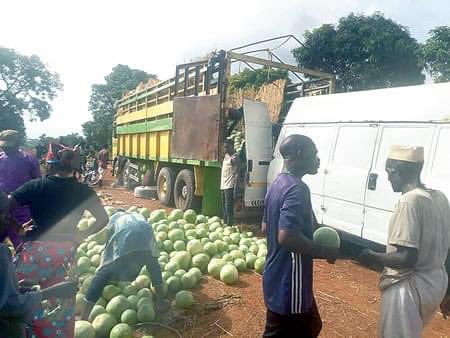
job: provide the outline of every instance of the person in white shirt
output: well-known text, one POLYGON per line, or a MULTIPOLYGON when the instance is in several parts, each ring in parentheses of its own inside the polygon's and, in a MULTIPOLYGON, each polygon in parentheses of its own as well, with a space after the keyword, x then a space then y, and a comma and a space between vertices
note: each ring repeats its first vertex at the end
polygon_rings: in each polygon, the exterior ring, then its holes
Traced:
MULTIPOLYGON (((423 329, 433 316, 441 303, 444 305, 448 296, 448 276, 445 266, 445 262, 449 252, 450 240, 450 208, 448 200, 442 192, 425 187, 420 180, 420 176, 424 161, 424 147, 400 146, 393 146, 386 162, 386 171, 394 192, 402 193, 393 213, 389 224, 386 253, 378 253, 366 248, 359 256, 363 262, 379 264, 385 267, 380 278, 379 286, 381 293, 381 318, 379 330, 379 335, 384 338, 418 338, 422 336, 423 329)), ((448 311, 442 306, 443 315, 448 311)))
POLYGON ((238 161, 237 156, 234 149, 234 145, 232 140, 226 140, 224 143, 224 151, 225 155, 222 163, 221 176, 221 183, 220 187, 222 194, 223 213, 223 217, 225 224, 229 225, 233 225, 234 221, 234 194, 235 188, 238 172, 238 161))

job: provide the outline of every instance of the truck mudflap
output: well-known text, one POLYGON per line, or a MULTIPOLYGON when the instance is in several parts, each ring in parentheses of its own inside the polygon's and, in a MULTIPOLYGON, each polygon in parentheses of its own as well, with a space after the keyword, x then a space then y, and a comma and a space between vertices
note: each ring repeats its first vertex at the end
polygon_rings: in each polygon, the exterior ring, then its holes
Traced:
POLYGON ((243 105, 245 126, 246 174, 244 196, 244 203, 245 207, 258 207, 263 205, 267 187, 267 176, 269 165, 273 155, 272 144, 272 124, 270 120, 267 105, 261 102, 249 100, 245 99, 243 105))

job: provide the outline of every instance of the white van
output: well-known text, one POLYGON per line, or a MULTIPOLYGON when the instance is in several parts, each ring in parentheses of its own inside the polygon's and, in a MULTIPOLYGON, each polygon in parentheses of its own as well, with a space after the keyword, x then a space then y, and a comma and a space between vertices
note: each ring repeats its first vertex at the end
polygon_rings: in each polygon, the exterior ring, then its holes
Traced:
POLYGON ((302 134, 311 137, 316 144, 321 162, 321 167, 318 174, 313 176, 307 175, 304 179, 311 189, 313 207, 319 223, 333 227, 352 238, 365 240, 385 246, 387 237, 387 228, 390 215, 399 196, 393 192, 384 169, 389 148, 395 144, 423 146, 425 150, 425 163, 422 174, 422 179, 426 186, 441 190, 450 198, 450 83, 435 84, 337 94, 302 98, 296 100, 289 111, 274 150, 274 158, 270 164, 268 172, 268 184, 270 184, 282 170, 283 161, 278 149, 280 142, 289 134, 302 134))

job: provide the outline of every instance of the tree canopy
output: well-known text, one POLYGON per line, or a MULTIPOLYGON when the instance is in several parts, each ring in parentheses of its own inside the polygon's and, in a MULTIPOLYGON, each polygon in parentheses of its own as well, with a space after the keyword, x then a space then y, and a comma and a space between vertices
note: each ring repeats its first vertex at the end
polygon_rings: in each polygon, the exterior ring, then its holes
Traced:
POLYGON ((337 75, 339 90, 350 91, 372 89, 417 84, 423 83, 425 78, 422 72, 422 67, 420 59, 420 45, 410 34, 407 28, 394 22, 393 20, 385 18, 381 13, 376 13, 370 16, 351 14, 340 19, 337 25, 326 24, 305 33, 305 41, 303 46, 292 51, 300 67, 316 69, 337 75))
POLYGON ((93 119, 83 124, 83 132, 86 138, 88 144, 98 148, 111 143, 113 122, 115 111, 115 102, 121 98, 124 91, 133 90, 140 82, 145 82, 152 78, 157 79, 156 75, 149 74, 142 70, 132 69, 126 65, 119 64, 112 69, 111 73, 105 77, 105 83, 101 84, 93 84, 89 104, 89 109, 92 115, 93 119))
POLYGON ((231 92, 241 89, 254 88, 258 88, 267 83, 271 83, 279 79, 288 79, 288 73, 286 70, 270 68, 266 66, 263 67, 255 70, 253 70, 246 68, 241 72, 232 76, 230 79, 230 88, 231 92))
POLYGON ((450 81, 450 26, 440 26, 430 31, 430 36, 425 43, 422 50, 425 67, 432 77, 435 82, 441 82, 450 81))
POLYGON ((13 129, 18 130, 24 137, 25 133, 24 123, 23 119, 25 115, 32 120, 38 119, 42 121, 48 118, 52 109, 50 102, 56 97, 57 91, 62 89, 62 84, 57 73, 51 72, 37 55, 28 56, 20 54, 13 49, 0 47, 0 130, 9 129, 13 129))

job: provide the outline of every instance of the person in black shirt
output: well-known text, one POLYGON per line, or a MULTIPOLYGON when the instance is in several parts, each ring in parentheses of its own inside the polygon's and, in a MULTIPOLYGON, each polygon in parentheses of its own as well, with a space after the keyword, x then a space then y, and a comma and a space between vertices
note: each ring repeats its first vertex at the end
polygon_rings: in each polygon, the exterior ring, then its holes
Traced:
MULTIPOLYGON (((18 252, 16 271, 19 279, 35 280, 43 288, 49 287, 66 279, 74 266, 76 246, 82 239, 101 230, 108 222, 108 217, 96 193, 87 186, 78 182, 73 176, 75 154, 71 149, 65 148, 49 147, 50 150, 46 161, 51 175, 28 182, 9 195, 9 206, 28 205, 31 211, 32 223, 24 224, 24 242, 18 252), (82 233, 77 230, 76 225, 82 217, 84 210, 89 210, 96 219, 96 223, 87 230, 82 233)), ((75 318, 75 300, 73 296, 69 301, 64 303, 63 317, 58 320, 49 321, 38 315, 33 319, 33 331, 39 337, 44 337, 51 331, 50 337, 61 335, 67 337, 73 337, 75 318)))

